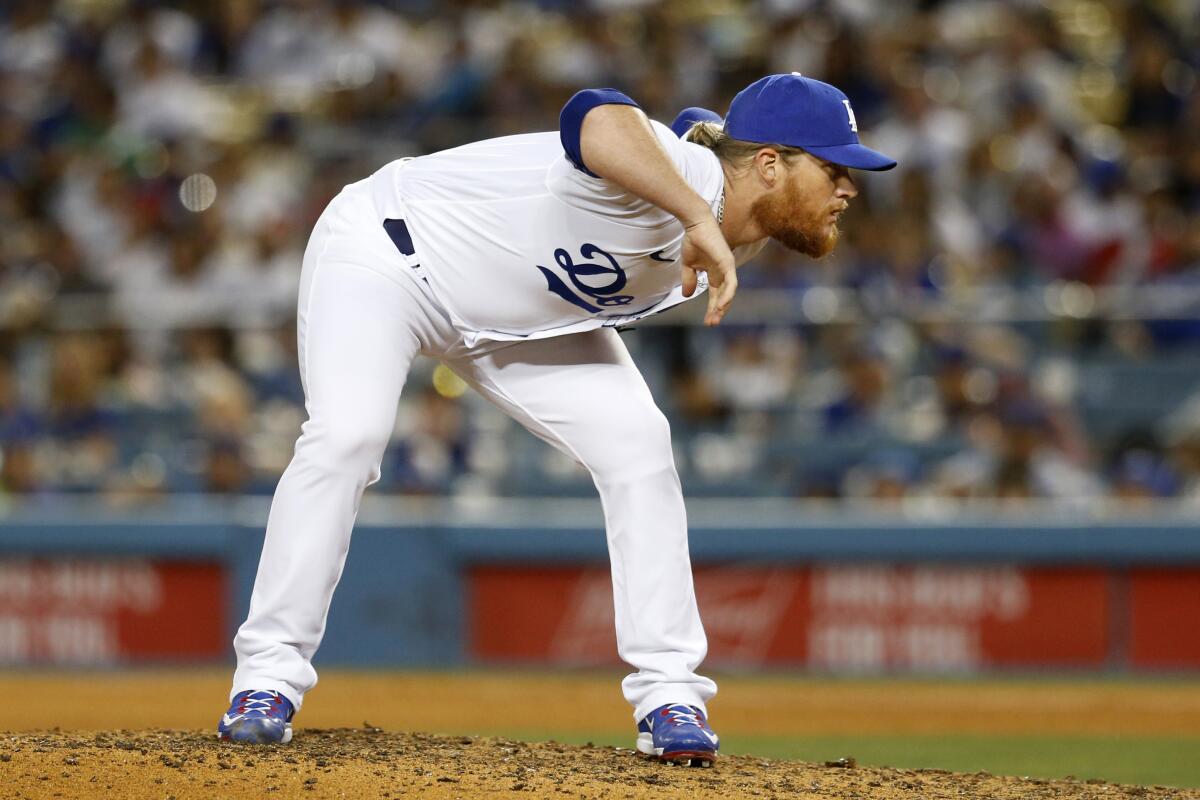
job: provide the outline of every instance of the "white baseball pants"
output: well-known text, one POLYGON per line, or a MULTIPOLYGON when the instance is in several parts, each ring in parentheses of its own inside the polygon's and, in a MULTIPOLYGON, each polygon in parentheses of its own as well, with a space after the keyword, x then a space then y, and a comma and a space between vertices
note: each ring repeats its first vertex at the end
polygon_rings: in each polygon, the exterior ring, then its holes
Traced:
POLYGON ((248 617, 233 640, 238 659, 231 695, 247 689, 280 691, 299 709, 305 693, 318 682, 311 660, 321 642, 333 593, 342 571, 363 489, 379 479, 381 461, 392 432, 398 401, 412 360, 420 353, 441 360, 485 397, 538 436, 579 461, 590 471, 602 499, 612 573, 618 653, 634 670, 621 684, 637 720, 666 702, 705 707, 717 685, 694 672, 708 649, 693 591, 683 494, 673 462, 669 427, 617 333, 610 329, 539 340, 467 348, 425 283, 411 275, 377 220, 368 195, 355 183, 334 200, 318 222, 305 251, 298 309, 298 344, 308 420, 274 495, 248 617))

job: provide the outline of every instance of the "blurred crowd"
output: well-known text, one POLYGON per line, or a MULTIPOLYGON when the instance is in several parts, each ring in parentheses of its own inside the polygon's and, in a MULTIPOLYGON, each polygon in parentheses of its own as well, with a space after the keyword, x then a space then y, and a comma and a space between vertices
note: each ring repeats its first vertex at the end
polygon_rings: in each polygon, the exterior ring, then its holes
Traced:
MULTIPOLYGON (((960 0, 720 0, 653 2, 646 0, 213 0, 9 0, 0 17, 0 490, 34 503, 60 492, 97 492, 131 503, 173 492, 270 493, 305 418, 294 342, 294 306, 304 242, 318 214, 337 190, 389 161, 486 137, 556 128, 559 107, 579 87, 614 86, 635 97, 652 117, 668 123, 686 105, 724 111, 735 91, 766 72, 797 71, 836 84, 851 97, 863 139, 901 162, 894 172, 863 176, 836 254, 816 263, 772 247, 741 271, 739 303, 717 331, 678 324, 679 313, 625 335, 676 430, 679 468, 692 493, 840 498, 1050 498, 1082 506, 1099 497, 1200 500, 1200 6, 1196 0, 960 0)), ((379 491, 432 494, 588 494, 587 476, 473 396, 444 368, 425 363, 407 384, 379 491)))

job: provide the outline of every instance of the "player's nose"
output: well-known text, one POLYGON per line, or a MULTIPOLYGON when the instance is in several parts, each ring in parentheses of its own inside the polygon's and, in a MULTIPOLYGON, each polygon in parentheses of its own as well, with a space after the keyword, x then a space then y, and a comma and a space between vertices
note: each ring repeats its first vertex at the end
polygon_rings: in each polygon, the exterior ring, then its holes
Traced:
POLYGON ((857 196, 858 190, 848 171, 840 175, 835 185, 836 187, 835 194, 838 198, 848 200, 857 196))

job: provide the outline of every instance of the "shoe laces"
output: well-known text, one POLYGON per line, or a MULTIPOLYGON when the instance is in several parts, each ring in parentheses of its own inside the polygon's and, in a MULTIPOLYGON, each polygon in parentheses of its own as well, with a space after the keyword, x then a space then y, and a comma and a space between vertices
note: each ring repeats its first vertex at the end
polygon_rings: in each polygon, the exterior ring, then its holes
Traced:
POLYGON ((281 712, 286 713, 278 692, 260 691, 245 696, 239 704, 239 710, 243 713, 260 713, 270 715, 275 708, 281 712))
POLYGON ((669 722, 674 725, 693 725, 699 727, 703 727, 704 723, 698 710, 688 706, 679 705, 668 707, 661 712, 662 716, 667 717, 669 722))

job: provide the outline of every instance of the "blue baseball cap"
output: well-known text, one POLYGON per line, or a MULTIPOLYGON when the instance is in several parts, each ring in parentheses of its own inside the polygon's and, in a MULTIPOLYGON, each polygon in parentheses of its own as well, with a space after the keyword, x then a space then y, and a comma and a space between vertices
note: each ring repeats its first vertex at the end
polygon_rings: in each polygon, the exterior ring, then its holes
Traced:
POLYGON ((794 72, 767 76, 748 86, 734 97, 725 119, 724 130, 732 138, 751 142, 798 147, 824 160, 851 168, 876 171, 888 170, 896 166, 896 161, 859 143, 855 115, 845 94, 831 85, 794 72))
POLYGON ((671 124, 670 128, 676 136, 681 138, 688 133, 693 125, 698 122, 714 122, 719 124, 723 121, 718 113, 701 107, 688 107, 679 112, 671 124))

